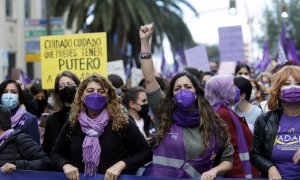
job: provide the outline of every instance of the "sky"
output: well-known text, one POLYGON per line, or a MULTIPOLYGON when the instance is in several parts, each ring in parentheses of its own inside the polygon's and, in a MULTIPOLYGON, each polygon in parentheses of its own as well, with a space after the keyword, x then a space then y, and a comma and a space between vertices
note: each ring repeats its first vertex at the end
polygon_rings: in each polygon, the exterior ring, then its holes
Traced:
MULTIPOLYGON (((218 31, 218 27, 241 25, 242 27, 244 44, 248 44, 251 58, 252 62, 262 57, 262 51, 255 42, 255 37, 262 36, 263 30, 260 24, 263 20, 263 11, 265 7, 271 5, 271 0, 236 0, 237 11, 236 15, 231 15, 228 13, 229 7, 229 0, 189 0, 190 4, 192 4, 199 14, 198 16, 194 16, 196 15, 184 5, 181 6, 183 10, 184 14, 183 19, 187 25, 191 33, 194 40, 197 44, 218 45, 219 41, 218 31)), ((163 44, 165 52, 165 56, 168 64, 173 64, 173 57, 170 51, 168 51, 170 46, 168 42, 164 40, 163 44)), ((159 62, 156 62, 157 66, 159 66, 159 62)), ((155 61, 161 61, 159 58, 155 61)))

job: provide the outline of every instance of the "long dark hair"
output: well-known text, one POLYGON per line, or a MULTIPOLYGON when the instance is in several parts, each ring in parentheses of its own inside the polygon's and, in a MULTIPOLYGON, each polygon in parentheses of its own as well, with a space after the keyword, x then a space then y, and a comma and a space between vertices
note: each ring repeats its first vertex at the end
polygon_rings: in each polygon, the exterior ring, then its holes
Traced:
POLYGON ((19 102, 20 104, 24 104, 25 102, 24 94, 23 93, 22 89, 20 85, 17 81, 13 80, 4 80, 0 85, 0 99, 4 93, 5 90, 8 84, 14 84, 17 88, 17 89, 19 96, 19 102))
POLYGON ((146 93, 145 89, 141 87, 132 87, 130 88, 123 88, 122 91, 123 91, 122 98, 122 103, 129 111, 130 107, 130 101, 136 102, 138 100, 138 96, 140 92, 144 92, 146 93))
POLYGON ((225 122, 215 113, 213 109, 210 105, 208 101, 204 97, 204 92, 199 86, 194 78, 187 72, 182 72, 175 75, 171 80, 165 96, 162 100, 157 111, 157 116, 160 122, 157 132, 157 138, 159 143, 170 129, 172 124, 172 113, 176 105, 173 99, 174 97, 173 90, 176 80, 181 77, 185 76, 189 78, 195 88, 197 97, 197 106, 199 110, 201 121, 199 128, 201 138, 203 146, 206 148, 210 147, 212 144, 212 135, 216 136, 219 142, 226 142, 226 145, 229 141, 230 137, 227 130, 227 126, 225 122))
POLYGON ((80 81, 76 74, 75 74, 70 71, 63 71, 62 73, 57 75, 55 79, 55 81, 53 95, 56 105, 57 107, 58 105, 58 109, 61 109, 63 106, 63 102, 60 96, 59 95, 59 82, 62 77, 68 77, 74 81, 76 85, 76 87, 78 87, 80 83, 80 81))

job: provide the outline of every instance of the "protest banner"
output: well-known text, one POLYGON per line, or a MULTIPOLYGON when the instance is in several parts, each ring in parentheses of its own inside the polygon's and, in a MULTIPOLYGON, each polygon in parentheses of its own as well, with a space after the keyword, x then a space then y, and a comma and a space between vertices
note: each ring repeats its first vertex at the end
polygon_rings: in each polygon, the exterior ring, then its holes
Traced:
MULTIPOLYGON (((3 180, 42 180, 54 180, 52 179, 59 180, 67 180, 66 175, 62 172, 53 172, 39 171, 21 170, 17 170, 10 173, 4 174, 1 170, 0 173, 0 179, 3 180)), ((121 174, 118 178, 118 180, 199 180, 199 176, 198 178, 161 178, 153 177, 141 176, 127 175, 123 175, 121 174)), ((97 174, 93 176, 89 176, 85 175, 82 173, 80 173, 80 180, 103 180, 105 175, 101 174, 97 174)), ((220 178, 218 177, 214 179, 217 180, 246 180, 246 178, 220 178)), ((265 178, 256 178, 250 179, 252 178, 247 178, 247 180, 268 180, 265 178)))
POLYGON ((220 64, 218 72, 218 74, 234 74, 235 70, 235 68, 237 64, 235 61, 221 61, 220 64))
POLYGON ((132 87, 137 86, 139 85, 140 81, 144 78, 142 70, 135 67, 132 67, 131 72, 131 85, 132 87))
POLYGON ((111 61, 107 63, 107 67, 108 75, 115 74, 121 77, 123 81, 124 84, 126 82, 126 78, 124 66, 123 60, 117 60, 115 61, 111 61))
POLYGON ((68 35, 48 36, 44 36, 40 38, 41 55, 42 77, 42 85, 43 89, 53 89, 54 85, 55 77, 60 73, 66 70, 70 71, 76 74, 79 78, 81 80, 85 79, 88 76, 95 73, 100 74, 107 77, 107 40, 106 33, 104 32, 102 33, 96 33, 80 34, 68 35))
POLYGON ((193 67, 203 71, 210 71, 209 61, 208 58, 206 48, 204 45, 200 44, 199 45, 190 49, 185 50, 185 55, 188 67, 193 67))
POLYGON ((231 61, 242 62, 246 60, 244 46, 242 31, 242 27, 240 26, 231 26, 227 27, 219 27, 218 32, 219 30, 219 40, 220 60, 222 61, 231 61))

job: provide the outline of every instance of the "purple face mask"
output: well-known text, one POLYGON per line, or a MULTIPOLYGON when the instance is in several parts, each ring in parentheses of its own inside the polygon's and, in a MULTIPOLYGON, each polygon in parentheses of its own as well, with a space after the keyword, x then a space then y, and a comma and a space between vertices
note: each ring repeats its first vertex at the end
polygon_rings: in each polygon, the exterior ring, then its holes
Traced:
POLYGON ((300 103, 300 86, 291 86, 283 89, 281 89, 280 98, 283 102, 295 104, 293 103, 300 103))
POLYGON ((183 89, 181 91, 175 94, 175 98, 176 104, 179 108, 184 109, 186 109, 191 108, 194 103, 196 98, 195 97, 195 93, 189 90, 183 89))
POLYGON ((105 96, 100 95, 97 93, 92 93, 94 94, 87 95, 85 96, 84 101, 85 104, 88 109, 95 111, 99 110, 106 105, 107 101, 107 97, 105 96))
POLYGON ((235 86, 235 91, 236 91, 234 100, 234 104, 238 103, 240 100, 240 89, 239 88, 235 86))

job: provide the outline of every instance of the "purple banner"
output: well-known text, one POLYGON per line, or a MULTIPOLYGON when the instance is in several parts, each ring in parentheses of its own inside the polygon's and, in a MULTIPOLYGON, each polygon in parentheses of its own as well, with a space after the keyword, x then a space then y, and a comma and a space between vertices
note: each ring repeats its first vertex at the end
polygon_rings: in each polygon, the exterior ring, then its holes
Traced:
POLYGON ((220 60, 222 61, 241 61, 239 62, 245 61, 245 55, 243 38, 241 26, 231 26, 229 27, 219 27, 218 32, 219 30, 219 40, 220 60))
MULTIPOLYGON (((56 180, 65 180, 67 179, 63 172, 55 172, 35 171, 23 171, 17 170, 12 173, 8 174, 3 174, 1 170, 0 173, 0 179, 3 180, 51 180, 55 179, 56 180)), ((174 180, 178 178, 158 178, 139 176, 126 175, 122 175, 117 179, 122 180, 174 180)), ((100 174, 98 174, 94 176, 85 176, 82 174, 80 174, 80 180, 102 180, 104 179, 104 175, 100 174)), ((243 178, 217 178, 214 180, 246 180, 243 178)), ((199 178, 182 178, 179 180, 199 180, 199 178)), ((263 180, 268 180, 266 179, 260 179, 263 180)), ((250 179, 249 179, 247 180, 252 180, 250 179)))

